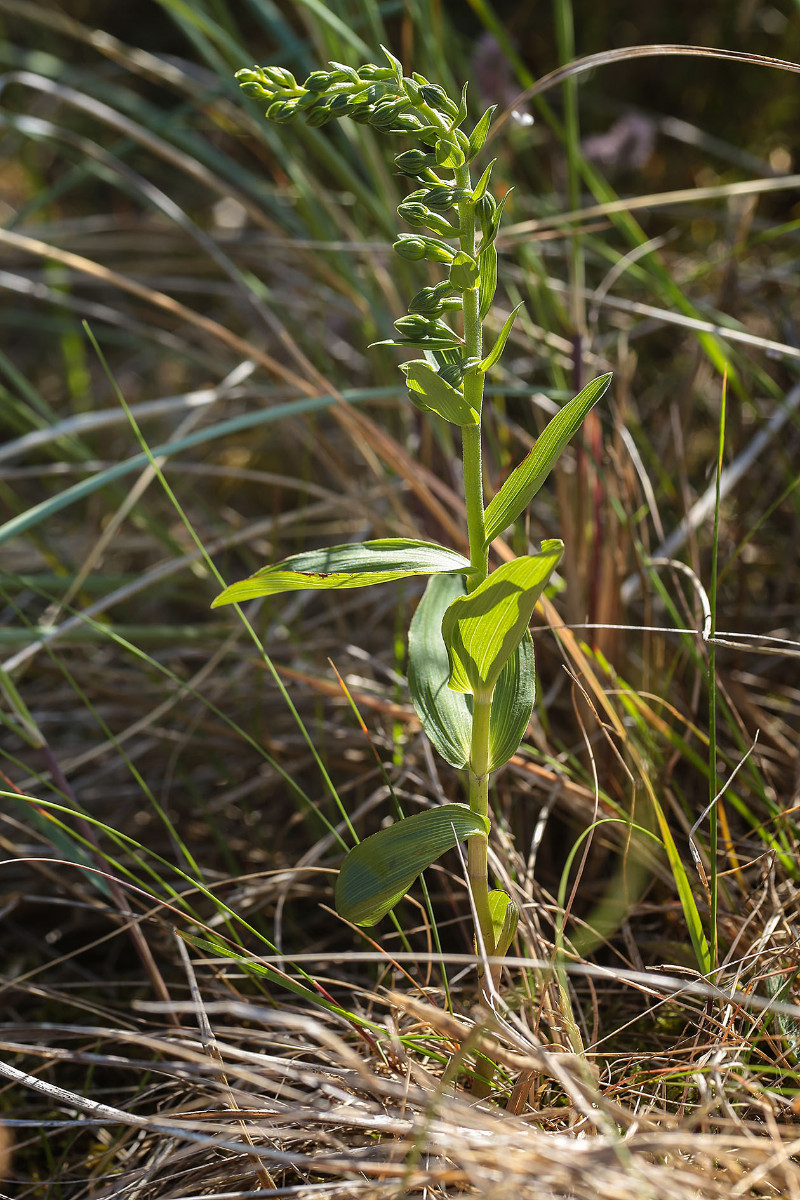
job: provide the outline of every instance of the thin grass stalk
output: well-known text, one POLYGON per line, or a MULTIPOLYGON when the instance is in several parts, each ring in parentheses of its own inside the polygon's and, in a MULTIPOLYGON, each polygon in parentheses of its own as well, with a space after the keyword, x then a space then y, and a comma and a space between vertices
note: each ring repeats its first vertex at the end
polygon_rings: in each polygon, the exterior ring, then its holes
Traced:
POLYGON ((718 843, 719 821, 718 806, 724 802, 719 794, 719 782, 717 768, 717 712, 716 645, 718 577, 718 564, 721 488, 726 422, 727 392, 727 378, 723 377, 718 442, 711 575, 709 598, 711 613, 708 651, 709 755, 708 787, 709 791, 710 928, 712 961, 716 967, 718 960, 718 843))

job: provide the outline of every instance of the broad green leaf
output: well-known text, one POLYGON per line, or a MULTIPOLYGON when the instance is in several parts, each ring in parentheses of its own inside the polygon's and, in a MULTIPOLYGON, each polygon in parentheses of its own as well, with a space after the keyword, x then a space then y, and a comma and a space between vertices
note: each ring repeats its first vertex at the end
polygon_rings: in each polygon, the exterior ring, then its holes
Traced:
POLYGON ((515 652, 505 664, 497 681, 492 698, 489 732, 489 769, 494 770, 504 765, 517 751, 524 737, 531 718, 535 697, 535 674, 533 641, 527 628, 515 652))
POLYGON ((498 890, 489 891, 489 907, 494 939, 493 953, 498 956, 506 953, 516 932, 519 919, 519 910, 517 905, 505 892, 498 890))
POLYGON ((412 402, 423 411, 430 411, 459 426, 473 425, 479 422, 479 414, 468 402, 461 391, 454 388, 425 360, 412 360, 400 365, 405 374, 408 388, 412 402))
MULTIPOLYGON (((442 633, 442 621, 445 611, 456 598, 465 594, 464 580, 460 575, 442 574, 431 578, 416 611, 409 630, 409 653, 408 680, 412 701, 425 733, 438 753, 455 768, 464 768, 469 764, 472 730, 472 697, 449 688, 450 666, 449 657, 442 633)), ((532 639, 526 634, 500 674, 492 700, 489 735, 489 769, 494 770, 505 764, 518 749, 530 720, 535 694, 534 656, 532 639)))
POLYGON ((435 574, 441 572, 469 572, 470 561, 454 551, 432 543, 400 538, 391 538, 337 546, 294 555, 277 564, 263 568, 247 579, 231 585, 213 601, 212 608, 288 591, 307 589, 347 589, 367 586, 415 575, 435 574))
POLYGON ((526 457, 511 473, 485 511, 486 546, 517 519, 540 489, 566 445, 576 432, 590 410, 606 391, 611 379, 611 374, 605 374, 589 384, 552 418, 526 457))
POLYGON ((335 901, 337 910, 343 918, 361 926, 374 926, 405 896, 419 874, 457 843, 477 834, 488 835, 490 821, 460 804, 447 804, 412 815, 367 838, 352 849, 344 859, 336 884, 335 901))
POLYGON ((516 306, 507 319, 502 328, 493 348, 489 353, 480 363, 477 370, 482 373, 488 372, 499 360, 512 329, 517 313, 522 306, 521 302, 520 304, 516 306))
POLYGON ((497 285, 497 253, 495 245, 491 243, 482 250, 479 256, 480 281, 479 288, 479 307, 481 319, 485 318, 491 307, 497 285))
POLYGON ((485 696, 491 695, 504 665, 523 639, 536 603, 563 552, 563 541, 544 541, 538 554, 520 557, 499 567, 471 593, 453 601, 443 617, 442 632, 448 649, 451 671, 449 686, 458 691, 485 696))
POLYGON ((497 106, 493 105, 484 113, 478 122, 469 138, 469 144, 466 156, 469 162, 477 155, 484 145, 487 138, 492 116, 497 106))
POLYGON ((408 639, 409 648, 408 681, 412 701, 425 733, 439 754, 449 763, 458 768, 465 768, 469 761, 472 724, 472 715, 465 695, 454 691, 447 686, 450 673, 449 658, 441 630, 443 614, 456 598, 465 594, 464 582, 456 575, 440 575, 431 578, 411 622, 408 639))

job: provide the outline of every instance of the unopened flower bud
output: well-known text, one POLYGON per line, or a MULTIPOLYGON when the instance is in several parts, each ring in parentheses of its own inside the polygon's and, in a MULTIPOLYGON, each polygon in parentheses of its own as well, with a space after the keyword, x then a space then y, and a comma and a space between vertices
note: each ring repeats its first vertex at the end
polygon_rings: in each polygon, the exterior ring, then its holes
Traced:
POLYGON ((420 87, 420 95, 425 103, 434 108, 439 108, 447 99, 446 93, 440 86, 432 84, 427 84, 420 87))
POLYGON ((433 262, 450 263, 456 252, 444 243, 432 238, 403 235, 394 244, 394 249, 400 256, 413 261, 419 261, 423 259, 433 262))
POLYGON ((371 108, 367 102, 360 102, 356 99, 353 103, 350 111, 348 114, 353 120, 360 124, 369 124, 371 120, 371 108))
POLYGON ((291 72, 284 68, 276 66, 269 66, 261 69, 264 77, 270 82, 283 89, 295 89, 297 85, 295 77, 291 72))
POLYGON ((399 238, 393 245, 393 248, 398 255, 409 261, 420 261, 424 259, 426 250, 425 239, 404 235, 399 238))
POLYGON ((327 103, 319 103, 309 110, 306 118, 307 124, 311 127, 320 127, 335 117, 327 103))
POLYGON ((448 340, 456 340, 454 332, 444 322, 433 319, 429 319, 417 314, 411 314, 394 321, 395 327, 402 337, 412 340, 423 341, 427 339, 448 340))
POLYGON ((266 115, 269 120, 279 124, 288 124, 297 118, 299 111, 296 104, 292 102, 282 101, 275 101, 269 105, 266 111, 266 115))
POLYGON ((417 313, 427 317, 434 316, 446 310, 457 310, 462 308, 462 298, 454 293, 448 279, 433 286, 425 287, 416 293, 409 304, 409 313, 417 313))
POLYGON ((412 149, 402 153, 395 158, 395 164, 401 173, 412 177, 420 175, 437 164, 435 154, 426 153, 418 149, 412 149))
POLYGON ((263 84, 255 80, 249 80, 240 83, 241 90, 247 95, 257 99, 270 99, 273 94, 264 87, 263 84))
POLYGON ((427 84, 420 87, 420 97, 429 106, 451 118, 458 116, 458 106, 451 100, 439 85, 427 84))
POLYGON ((463 366, 460 361, 452 364, 447 364, 439 367, 438 373, 443 380, 451 386, 455 388, 460 388, 463 380, 463 366))
POLYGON ((483 236, 486 239, 491 238, 494 218, 496 212, 497 206, 496 202, 491 194, 486 192, 479 199, 476 203, 475 209, 480 225, 483 236))
POLYGON ((365 81, 394 80, 394 71, 388 67, 382 67, 372 63, 368 63, 361 66, 357 69, 357 73, 360 79, 365 81))
POLYGON ((435 211, 443 212, 449 210, 457 202, 461 195, 460 190, 442 185, 425 190, 423 195, 419 197, 422 202, 435 211))
POLYGON ((413 226, 424 227, 443 236, 452 236, 457 233, 443 215, 433 212, 424 205, 413 201, 405 201, 398 206, 397 212, 406 222, 413 226))
POLYGON ((303 86, 309 91, 317 93, 327 91, 332 81, 330 72, 323 71, 319 70, 311 73, 305 81, 303 86))

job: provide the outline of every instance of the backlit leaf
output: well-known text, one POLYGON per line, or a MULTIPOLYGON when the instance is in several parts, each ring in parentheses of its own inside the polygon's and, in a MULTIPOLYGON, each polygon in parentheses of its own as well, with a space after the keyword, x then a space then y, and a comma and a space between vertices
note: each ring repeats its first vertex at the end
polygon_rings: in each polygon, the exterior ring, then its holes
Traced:
POLYGON ((213 601, 212 608, 288 591, 307 589, 347 589, 368 586, 415 575, 470 571, 470 561, 456 552, 432 543, 402 538, 391 538, 337 546, 294 555, 276 564, 263 568, 247 579, 231 585, 213 601))
POLYGON ((566 445, 576 432, 590 410, 606 391, 611 379, 610 372, 591 382, 552 418, 524 460, 516 467, 487 507, 485 515, 486 546, 517 519, 540 489, 566 445))
POLYGON ((489 891, 489 907, 494 939, 493 954, 498 955, 504 955, 507 951, 516 932, 519 920, 519 910, 517 905, 505 892, 498 890, 489 891))
POLYGON ((338 876, 335 895, 336 909, 343 918, 360 926, 371 926, 381 920, 406 894, 419 874, 457 843, 477 834, 488 835, 489 821, 460 804, 447 804, 418 813, 392 825, 367 838, 351 850, 345 858, 338 876))
POLYGON ((496 160, 492 160, 484 171, 473 191, 472 197, 473 203, 480 199, 487 191, 489 185, 494 165, 496 160))
POLYGON ((487 138, 492 116, 497 106, 493 105, 488 109, 484 113, 478 122, 469 138, 469 144, 467 152, 467 160, 470 161, 477 155, 484 145, 487 138))
POLYGON ((442 632, 449 655, 451 673, 449 683, 455 690, 485 697, 491 695, 503 667, 523 639, 536 603, 563 552, 563 543, 559 540, 544 541, 538 554, 520 557, 499 567, 471 593, 453 601, 443 617, 442 632))
POLYGON ((419 359, 400 364, 404 372, 411 400, 418 408, 435 413, 448 421, 460 426, 478 424, 479 414, 468 402, 461 391, 451 386, 427 361, 419 359))
MULTIPOLYGON (((455 768, 464 768, 469 764, 472 729, 472 697, 449 687, 450 661, 442 633, 442 618, 453 600, 465 594, 464 579, 459 575, 443 574, 432 577, 412 619, 409 635, 408 683, 413 703, 425 733, 438 753, 455 768)), ((489 769, 494 770, 505 764, 518 749, 530 720, 535 693, 534 652, 530 635, 526 634, 500 674, 492 700, 489 734, 489 769)))

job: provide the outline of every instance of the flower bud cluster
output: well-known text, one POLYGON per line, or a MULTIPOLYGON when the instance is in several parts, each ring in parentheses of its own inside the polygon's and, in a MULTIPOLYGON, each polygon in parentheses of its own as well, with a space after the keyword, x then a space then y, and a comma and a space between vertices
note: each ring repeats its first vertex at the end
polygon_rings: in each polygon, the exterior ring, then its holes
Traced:
POLYGON ((438 371, 451 386, 460 387, 465 364, 452 360, 461 339, 439 317, 448 312, 462 309, 466 292, 480 288, 480 312, 483 317, 491 301, 496 280, 496 255, 494 245, 502 210, 488 191, 491 165, 473 191, 466 169, 486 141, 493 109, 486 111, 469 137, 460 129, 468 114, 465 88, 458 104, 439 86, 417 73, 404 77, 401 63, 385 49, 387 65, 365 64, 357 68, 332 61, 325 70, 313 71, 301 85, 286 68, 267 66, 238 71, 237 78, 245 93, 267 103, 266 116, 273 121, 287 124, 301 117, 313 128, 343 116, 373 127, 379 132, 407 136, 417 144, 395 155, 397 172, 421 184, 398 206, 398 214, 416 232, 399 236, 393 249, 406 260, 438 263, 449 268, 448 279, 432 287, 424 287, 412 298, 408 315, 395 323, 403 345, 414 344, 437 352, 438 371), (470 239, 470 254, 447 243, 459 237, 462 248, 465 221, 480 227, 482 237, 478 251, 470 239))

